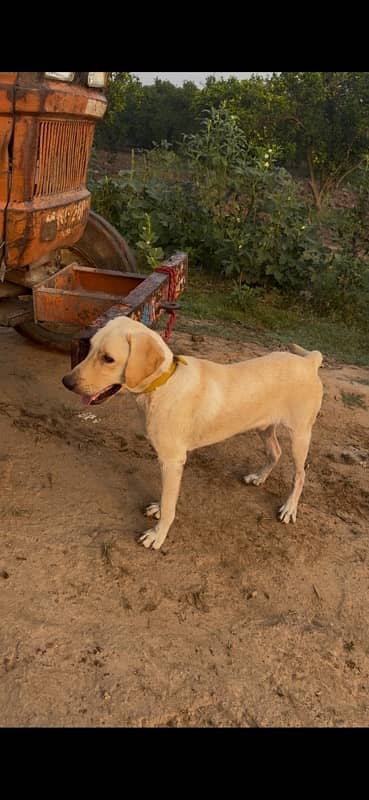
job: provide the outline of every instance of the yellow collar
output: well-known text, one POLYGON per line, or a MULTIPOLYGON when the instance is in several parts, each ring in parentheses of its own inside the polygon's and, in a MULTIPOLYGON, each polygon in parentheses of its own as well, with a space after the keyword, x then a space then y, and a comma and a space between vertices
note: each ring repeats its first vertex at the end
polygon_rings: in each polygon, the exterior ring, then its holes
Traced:
POLYGON ((187 366, 187 361, 180 356, 173 356, 173 360, 172 364, 170 368, 167 372, 163 373, 148 386, 142 393, 148 393, 152 392, 160 386, 166 383, 175 371, 179 362, 187 366))

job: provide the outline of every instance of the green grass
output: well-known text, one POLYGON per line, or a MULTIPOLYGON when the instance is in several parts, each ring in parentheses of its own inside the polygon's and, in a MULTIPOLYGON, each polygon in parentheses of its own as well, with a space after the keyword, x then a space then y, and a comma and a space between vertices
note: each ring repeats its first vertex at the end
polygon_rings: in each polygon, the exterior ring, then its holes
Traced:
POLYGON ((364 395, 358 393, 354 393, 346 392, 341 391, 342 401, 343 399, 344 404, 350 407, 358 407, 366 409, 367 408, 364 395))
POLYGON ((270 293, 263 298, 252 298, 246 308, 241 308, 237 300, 231 298, 233 283, 218 280, 197 272, 190 271, 186 291, 180 299, 181 311, 175 329, 194 333, 193 319, 197 320, 195 331, 228 339, 248 341, 252 339, 266 345, 284 344, 293 341, 309 349, 317 349, 327 356, 332 356, 344 362, 365 366, 369 366, 369 336, 358 326, 349 326, 343 322, 324 317, 320 317, 312 312, 309 306, 291 302, 288 297, 270 293))
POLYGON ((355 382, 360 384, 363 385, 369 386, 369 379, 365 378, 355 378, 355 382))

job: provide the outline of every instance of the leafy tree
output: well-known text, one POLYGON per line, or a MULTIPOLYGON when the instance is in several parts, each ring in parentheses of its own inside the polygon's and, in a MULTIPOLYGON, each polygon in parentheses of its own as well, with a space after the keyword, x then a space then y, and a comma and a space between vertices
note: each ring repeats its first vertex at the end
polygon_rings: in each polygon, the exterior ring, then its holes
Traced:
POLYGON ((197 108, 201 110, 212 107, 217 108, 224 107, 237 116, 239 125, 247 138, 249 149, 266 148, 274 142, 275 115, 274 110, 275 101, 270 80, 254 75, 249 80, 239 80, 232 76, 226 80, 222 79, 217 82, 214 77, 208 78, 206 85, 197 98, 197 108))
MULTIPOLYGON (((109 110, 107 117, 97 129, 97 146, 119 150, 128 146, 150 149, 156 144, 166 141, 176 148, 184 135, 190 136, 199 133, 205 110, 212 108, 216 110, 225 109, 237 119, 245 137, 249 154, 262 160, 272 154, 279 164, 293 171, 302 171, 307 176, 315 206, 319 211, 325 199, 357 169, 368 152, 369 144, 369 72, 283 72, 270 78, 255 76, 241 81, 234 78, 218 81, 213 77, 209 77, 204 88, 200 89, 189 81, 179 88, 167 81, 156 80, 152 86, 143 86, 129 73, 112 73, 108 88, 109 110)), ((224 148, 219 140, 219 154, 224 148)))
POLYGON ((121 132, 121 116, 127 105, 134 97, 137 103, 142 87, 140 81, 129 72, 111 72, 108 77, 107 93, 108 107, 107 112, 104 118, 97 127, 96 134, 96 146, 109 149, 118 149, 117 142, 123 147, 121 132))
POLYGON ((141 87, 139 91, 129 91, 126 96, 126 100, 124 108, 117 116, 116 124, 115 149, 126 146, 151 149, 155 144, 166 141, 173 145, 182 139, 183 134, 196 130, 198 123, 193 110, 195 98, 200 91, 193 82, 186 82, 183 87, 177 87, 168 81, 162 81, 157 79, 153 85, 141 87))
POLYGON ((274 100, 272 107, 275 135, 285 158, 290 158, 295 166, 302 163, 306 165, 311 190, 316 208, 320 209, 324 200, 332 190, 338 187, 360 166, 369 146, 369 73, 337 72, 307 72, 301 73, 283 72, 278 76, 273 76, 271 87, 274 100))

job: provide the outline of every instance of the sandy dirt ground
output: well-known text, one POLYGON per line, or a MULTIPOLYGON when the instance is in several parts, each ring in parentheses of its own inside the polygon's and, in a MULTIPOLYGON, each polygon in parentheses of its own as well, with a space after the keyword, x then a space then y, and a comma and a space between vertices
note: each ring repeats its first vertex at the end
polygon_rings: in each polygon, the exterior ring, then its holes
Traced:
MULTIPOLYGON (((289 727, 294 726, 368 726, 369 716, 369 523, 369 429, 367 408, 346 405, 354 393, 369 405, 369 372, 360 368, 330 363, 320 372, 325 388, 323 408, 315 425, 305 485, 296 525, 283 525, 276 520, 276 510, 289 492, 292 472, 288 435, 280 434, 283 457, 264 487, 245 486, 240 479, 263 461, 262 443, 256 433, 244 435, 189 455, 175 522, 161 552, 147 551, 136 543, 137 534, 149 527, 141 512, 144 504, 158 498, 159 472, 155 456, 144 437, 133 397, 122 396, 101 407, 86 410, 59 382, 69 365, 69 358, 35 347, 10 330, 0 328, 0 473, 1 477, 0 620, 0 726, 173 726, 289 727)), ((227 362, 267 352, 260 346, 176 333, 170 341, 175 352, 193 354, 227 362)))

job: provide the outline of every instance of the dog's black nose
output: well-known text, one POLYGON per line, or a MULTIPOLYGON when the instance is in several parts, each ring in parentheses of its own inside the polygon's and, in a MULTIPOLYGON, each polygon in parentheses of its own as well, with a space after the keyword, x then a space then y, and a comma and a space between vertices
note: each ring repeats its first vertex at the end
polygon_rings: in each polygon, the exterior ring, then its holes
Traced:
POLYGON ((74 376, 69 374, 63 377, 62 382, 65 387, 70 390, 73 390, 75 387, 75 380, 74 376))

